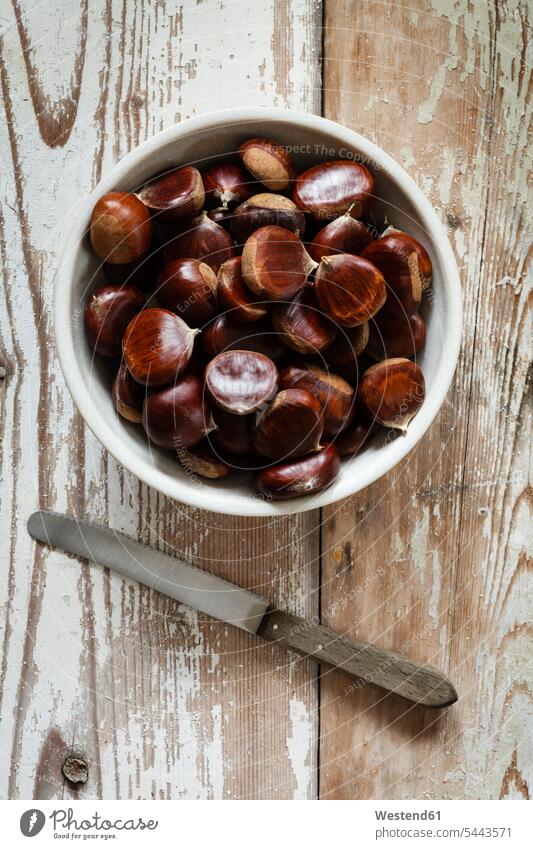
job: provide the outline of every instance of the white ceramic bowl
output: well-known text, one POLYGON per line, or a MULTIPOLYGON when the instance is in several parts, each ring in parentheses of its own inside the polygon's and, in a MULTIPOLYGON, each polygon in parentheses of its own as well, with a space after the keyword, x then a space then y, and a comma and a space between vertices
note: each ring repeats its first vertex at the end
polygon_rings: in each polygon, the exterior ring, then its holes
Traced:
POLYGON ((92 194, 78 206, 58 271, 55 296, 55 335, 60 361, 69 390, 87 425, 114 457, 139 478, 168 496, 191 505, 228 514, 255 516, 275 516, 319 507, 358 492, 391 470, 418 442, 440 409, 453 377, 460 347, 462 300, 457 267, 446 233, 429 202, 404 170, 393 159, 364 137, 335 123, 313 115, 279 109, 245 108, 221 111, 193 118, 158 134, 127 155, 102 180, 92 194), (427 344, 418 359, 426 378, 426 397, 421 410, 409 426, 406 436, 390 441, 376 439, 360 456, 344 461, 337 481, 323 493, 283 502, 271 502, 254 497, 248 475, 217 481, 193 479, 170 454, 151 449, 140 427, 126 423, 116 415, 111 402, 109 368, 91 353, 83 329, 83 311, 89 291, 97 283, 99 262, 90 249, 86 234, 91 211, 99 196, 116 189, 133 190, 156 173, 178 164, 195 163, 200 167, 212 157, 234 151, 244 139, 256 136, 270 137, 292 148, 300 170, 322 160, 351 157, 368 164, 376 175, 380 214, 395 226, 417 237, 428 249, 433 263, 433 284, 422 311, 427 323, 427 344))

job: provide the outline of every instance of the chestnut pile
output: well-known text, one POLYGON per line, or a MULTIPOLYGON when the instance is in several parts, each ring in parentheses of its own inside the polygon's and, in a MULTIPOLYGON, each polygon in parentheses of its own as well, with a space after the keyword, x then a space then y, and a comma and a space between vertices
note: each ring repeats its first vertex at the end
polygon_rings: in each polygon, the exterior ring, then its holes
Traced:
POLYGON ((413 359, 425 342, 425 324, 418 311, 433 270, 424 246, 407 234, 390 227, 380 234, 373 220, 374 178, 367 166, 349 160, 327 161, 298 174, 287 149, 273 141, 254 137, 240 145, 238 157, 215 161, 201 171, 190 165, 165 172, 136 193, 111 192, 98 199, 90 220, 90 242, 102 263, 107 282, 93 291, 85 310, 86 337, 95 352, 114 361, 113 402, 121 417, 142 425, 151 444, 173 451, 188 472, 209 478, 224 478, 234 469, 251 469, 255 492, 268 499, 286 499, 317 492, 329 486, 339 473, 341 457, 358 454, 379 427, 404 430, 424 401, 424 377, 413 359))

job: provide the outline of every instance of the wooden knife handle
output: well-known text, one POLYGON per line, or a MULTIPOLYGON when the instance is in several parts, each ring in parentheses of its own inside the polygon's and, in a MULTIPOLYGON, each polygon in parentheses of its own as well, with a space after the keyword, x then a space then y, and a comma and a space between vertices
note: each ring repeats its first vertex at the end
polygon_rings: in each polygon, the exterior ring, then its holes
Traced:
POLYGON ((257 632, 258 636, 270 642, 279 642, 300 654, 342 670, 370 684, 400 695, 413 702, 430 707, 443 707, 453 704, 458 698, 456 690, 449 680, 438 670, 369 643, 344 637, 321 625, 317 625, 282 611, 272 610, 265 614, 257 632))

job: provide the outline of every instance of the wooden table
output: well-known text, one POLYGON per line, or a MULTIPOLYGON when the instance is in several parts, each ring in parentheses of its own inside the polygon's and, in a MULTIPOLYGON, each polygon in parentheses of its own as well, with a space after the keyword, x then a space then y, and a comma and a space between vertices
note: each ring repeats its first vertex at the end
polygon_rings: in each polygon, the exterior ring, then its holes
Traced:
POLYGON ((531 113, 526 41, 529 35, 526 2, 330 0, 173 2, 58 0, 43 4, 16 0, 2 12, 0 71, 3 99, 1 192, 2 288, 0 329, 6 364, 2 390, 1 578, 0 789, 1 797, 241 798, 522 798, 531 786, 531 647, 527 469, 530 456, 531 411, 527 404, 527 134, 531 113), (64 230, 78 203, 120 156, 159 130, 195 114, 241 103, 286 106, 326 115, 368 136, 400 161, 429 196, 446 224, 460 265, 466 307, 463 349, 452 390, 442 412, 415 451, 384 479, 352 498, 320 512, 271 521, 228 518, 170 502, 119 467, 88 432, 70 400, 55 354, 51 320, 54 277, 64 230), (288 609, 429 661, 448 671, 460 691, 460 702, 445 713, 425 712, 367 689, 351 689, 349 680, 233 632, 145 589, 33 544, 24 528, 27 516, 37 506, 85 514, 253 587, 288 609), (88 762, 89 780, 76 789, 62 777, 63 758, 74 751, 88 762))

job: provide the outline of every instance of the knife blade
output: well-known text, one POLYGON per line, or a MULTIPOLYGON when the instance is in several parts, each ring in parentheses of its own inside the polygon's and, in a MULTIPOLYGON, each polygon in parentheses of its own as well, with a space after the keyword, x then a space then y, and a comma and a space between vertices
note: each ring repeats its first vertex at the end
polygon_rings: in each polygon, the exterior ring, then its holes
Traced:
POLYGON ((107 567, 127 578, 136 580, 202 612, 264 639, 270 643, 280 643, 302 655, 341 670, 371 685, 398 694, 415 703, 431 707, 445 707, 458 700, 455 688, 442 672, 430 666, 367 642, 336 633, 323 625, 307 621, 284 611, 272 609, 265 599, 186 562, 160 552, 110 528, 48 511, 36 511, 28 520, 29 534, 39 541, 107 567))
POLYGON ((30 535, 39 541, 107 567, 125 577, 142 583, 204 613, 255 635, 268 606, 268 601, 251 592, 190 564, 149 547, 118 531, 79 519, 48 511, 37 511, 30 516, 27 524, 30 535))

